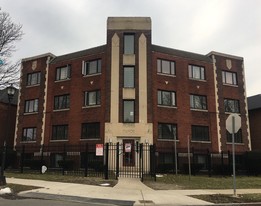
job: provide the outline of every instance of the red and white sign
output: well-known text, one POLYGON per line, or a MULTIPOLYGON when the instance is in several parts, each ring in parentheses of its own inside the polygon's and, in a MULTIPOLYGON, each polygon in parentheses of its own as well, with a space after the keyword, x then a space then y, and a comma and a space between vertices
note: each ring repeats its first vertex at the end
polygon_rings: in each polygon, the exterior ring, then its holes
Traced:
POLYGON ((96 156, 103 156, 103 144, 96 144, 96 156))
POLYGON ((125 151, 126 153, 130 153, 131 151, 131 143, 125 143, 125 151))

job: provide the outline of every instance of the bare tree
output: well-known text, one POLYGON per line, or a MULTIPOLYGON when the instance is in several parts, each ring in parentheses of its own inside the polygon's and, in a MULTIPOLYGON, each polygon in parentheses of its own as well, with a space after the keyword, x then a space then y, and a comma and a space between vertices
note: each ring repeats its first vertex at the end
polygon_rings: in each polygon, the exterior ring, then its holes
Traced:
POLYGON ((19 69, 20 62, 13 63, 10 61, 12 54, 15 50, 15 43, 20 40, 21 40, 23 34, 22 29, 22 25, 13 23, 9 14, 10 13, 3 12, 0 7, 0 88, 3 88, 10 85, 11 84, 15 84, 16 86, 19 80, 20 68, 19 69))

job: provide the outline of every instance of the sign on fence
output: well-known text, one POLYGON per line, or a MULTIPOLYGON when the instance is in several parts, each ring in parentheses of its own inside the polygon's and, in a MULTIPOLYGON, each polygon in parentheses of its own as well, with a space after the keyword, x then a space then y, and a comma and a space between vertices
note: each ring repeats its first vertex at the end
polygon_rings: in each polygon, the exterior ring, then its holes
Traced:
POLYGON ((96 144, 96 156, 103 156, 103 144, 96 144))

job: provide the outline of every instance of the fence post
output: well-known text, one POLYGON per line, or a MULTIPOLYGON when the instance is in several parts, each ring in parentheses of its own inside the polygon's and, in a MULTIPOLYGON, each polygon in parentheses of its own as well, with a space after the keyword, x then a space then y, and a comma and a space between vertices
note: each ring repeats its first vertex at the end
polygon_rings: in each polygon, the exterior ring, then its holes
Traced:
POLYGON ((151 153, 152 155, 151 156, 152 162, 151 160, 152 164, 151 166, 152 168, 152 172, 153 170, 152 175, 153 178, 154 176, 154 181, 156 181, 156 145, 154 144, 152 145, 151 146, 152 151, 151 153))
POLYGON ((211 176, 211 155, 209 151, 209 149, 207 149, 207 153, 208 167, 208 174, 210 178, 211 176))
POLYGON ((141 170, 141 175, 140 173, 141 179, 142 183, 143 181, 143 176, 144 170, 143 172, 144 168, 143 165, 144 167, 143 162, 143 143, 141 143, 140 146, 140 158, 141 166, 140 164, 141 170))
POLYGON ((88 173, 88 143, 86 143, 85 146, 85 157, 84 168, 85 166, 84 176, 87 177, 88 173))
POLYGON ((20 167, 20 172, 23 173, 24 166, 24 162, 25 150, 25 145, 23 145, 22 148, 21 158, 20 163, 21 164, 20 167))
POLYGON ((119 142, 117 142, 116 149, 116 154, 117 152, 116 157, 116 179, 118 179, 119 175, 119 157, 120 153, 119 146, 119 142))
POLYGON ((41 147, 41 161, 40 159, 41 162, 39 170, 40 170, 40 174, 42 174, 43 158, 44 154, 43 156, 44 152, 44 144, 42 144, 41 147))
POLYGON ((65 164, 66 158, 66 144, 64 144, 63 158, 63 164, 62 171, 62 175, 65 175, 65 170, 66 162, 65 164))
POLYGON ((105 166, 104 171, 105 175, 104 173, 105 177, 105 179, 108 179, 108 168, 109 156, 108 158, 109 154, 109 143, 106 143, 105 152, 105 166))
POLYGON ((224 176, 224 154, 222 150, 221 155, 221 162, 222 172, 222 176, 224 176))

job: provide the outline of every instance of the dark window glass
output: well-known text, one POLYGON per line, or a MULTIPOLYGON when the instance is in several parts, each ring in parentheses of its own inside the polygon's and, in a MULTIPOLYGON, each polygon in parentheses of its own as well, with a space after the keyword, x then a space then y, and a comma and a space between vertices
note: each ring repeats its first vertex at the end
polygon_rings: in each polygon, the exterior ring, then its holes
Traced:
POLYGON ((205 80, 205 68, 203 67, 193 65, 189 65, 188 70, 189 68, 189 78, 194 79, 201 80, 205 80))
POLYGON ((174 92, 167 91, 163 91, 159 90, 158 93, 158 105, 171 106, 176 106, 176 93, 174 92))
POLYGON ((236 113, 240 113, 240 109, 239 102, 238 100, 228 99, 224 99, 225 112, 236 113))
POLYGON ((124 100, 123 103, 124 112, 123 113, 123 121, 126 123, 134 123, 135 112, 134 111, 134 101, 132 100, 124 100))
POLYGON ((175 124, 171 124, 159 123, 158 126, 158 139, 162 139, 173 140, 178 139, 177 136, 177 125, 175 124))
POLYGON ((196 95, 190 95, 190 105, 191 109, 198 109, 207 110, 207 98, 206 96, 196 95))
POLYGON ((35 141, 36 139, 36 128, 23 128, 23 132, 22 141, 35 141))
POLYGON ((70 65, 67 65, 67 66, 56 68, 56 81, 68 79, 70 78, 70 65))
POLYGON ((134 54, 134 34, 125 34, 124 37, 124 54, 134 54))
POLYGON ((68 138, 68 125, 55 125, 54 127, 53 125, 52 132, 52 140, 67 140, 68 138))
POLYGON ((38 112, 38 99, 33 99, 35 100, 26 100, 25 103, 25 113, 31 113, 38 112))
POLYGON ((85 92, 84 102, 84 106, 90 106, 99 105, 101 104, 101 100, 100 91, 88 91, 90 92, 85 92))
POLYGON ((222 78, 223 84, 236 85, 237 85, 237 74, 233 72, 223 71, 222 72, 222 78))
POLYGON ((194 126, 193 124, 192 129, 192 140, 195 141, 209 141, 209 130, 208 126, 194 126))
POLYGON ((89 75, 94 74, 101 73, 101 59, 97 59, 99 60, 96 60, 84 62, 82 74, 85 75, 89 75))
POLYGON ((54 99, 54 110, 64 109, 68 109, 70 106, 70 97, 67 93, 67 95, 55 96, 54 99))
POLYGON ((31 73, 27 75, 27 86, 36 85, 40 84, 41 73, 39 72, 35 73, 31 73))
MULTIPOLYGON (((237 143, 243 143, 242 136, 242 131, 240 128, 237 133, 234 134, 234 142, 237 143)), ((230 134, 227 130, 226 132, 227 138, 227 142, 228 142, 232 143, 232 134, 230 134)))
POLYGON ((124 67, 124 87, 127 88, 134 88, 134 67, 124 67))
POLYGON ((166 60, 158 59, 157 60, 157 72, 160 73, 172 75, 175 75, 176 74, 175 67, 175 62, 166 60))
POLYGON ((81 138, 84 139, 99 139, 100 137, 100 123, 86 123, 82 124, 82 133, 81 138))

